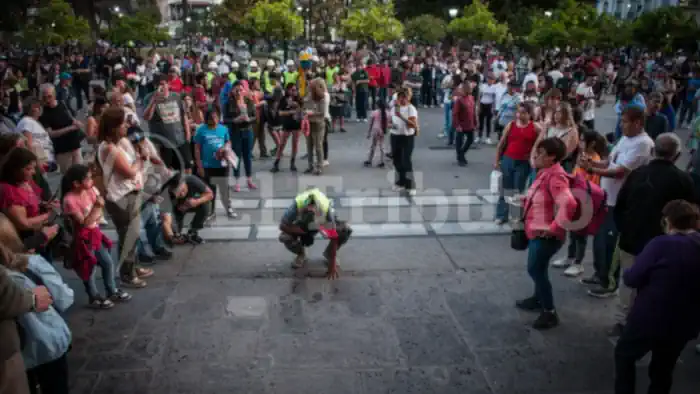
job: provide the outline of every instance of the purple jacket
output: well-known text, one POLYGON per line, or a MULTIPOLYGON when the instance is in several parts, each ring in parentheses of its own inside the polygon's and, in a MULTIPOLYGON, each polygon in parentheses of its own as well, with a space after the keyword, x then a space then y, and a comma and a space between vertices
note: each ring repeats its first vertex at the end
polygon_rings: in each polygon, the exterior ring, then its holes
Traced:
POLYGON ((700 262, 700 233, 687 234, 661 235, 651 240, 636 258, 634 265, 624 272, 623 280, 627 286, 638 290, 638 294, 630 311, 627 322, 627 329, 633 331, 638 336, 658 338, 674 338, 682 340, 694 339, 700 331, 700 262))

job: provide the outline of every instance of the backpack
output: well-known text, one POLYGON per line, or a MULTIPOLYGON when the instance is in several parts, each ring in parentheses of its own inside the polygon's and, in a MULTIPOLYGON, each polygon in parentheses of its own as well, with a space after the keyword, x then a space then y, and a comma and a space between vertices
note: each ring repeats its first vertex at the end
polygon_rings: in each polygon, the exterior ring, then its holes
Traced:
POLYGON ((598 185, 589 181, 581 174, 568 175, 570 190, 576 200, 577 204, 576 210, 571 222, 566 229, 577 234, 586 236, 591 235, 595 235, 605 220, 608 210, 606 203, 607 196, 605 191, 598 185))

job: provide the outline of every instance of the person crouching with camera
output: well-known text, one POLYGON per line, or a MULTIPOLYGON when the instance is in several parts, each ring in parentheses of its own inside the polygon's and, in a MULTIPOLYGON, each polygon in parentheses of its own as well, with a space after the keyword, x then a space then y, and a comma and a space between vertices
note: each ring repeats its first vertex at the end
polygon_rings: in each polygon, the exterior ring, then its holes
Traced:
POLYGON ((306 191, 298 195, 287 210, 282 218, 280 225, 281 232, 279 239, 289 251, 295 254, 296 258, 292 265, 293 268, 302 268, 306 263, 306 255, 305 248, 313 244, 315 236, 320 232, 330 241, 324 253, 328 267, 327 278, 332 279, 337 278, 339 264, 336 254, 338 249, 347 242, 352 232, 349 226, 344 222, 338 221, 329 198, 317 188, 306 191))
POLYGON ((206 220, 209 216, 210 208, 210 203, 214 197, 213 191, 197 176, 188 174, 178 174, 168 184, 172 206, 172 210, 176 228, 179 233, 175 235, 175 239, 180 243, 183 241, 197 245, 205 242, 198 234, 203 227, 206 220), (181 234, 183 227, 185 215, 190 212, 194 213, 194 217, 189 227, 188 233, 185 235, 181 234))

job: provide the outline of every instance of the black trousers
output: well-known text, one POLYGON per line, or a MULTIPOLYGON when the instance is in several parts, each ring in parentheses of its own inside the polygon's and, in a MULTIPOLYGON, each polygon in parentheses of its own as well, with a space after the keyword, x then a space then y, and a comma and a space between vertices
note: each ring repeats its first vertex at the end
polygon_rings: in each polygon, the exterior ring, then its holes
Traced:
POLYGON ((191 222, 189 228, 189 232, 195 232, 203 228, 206 220, 210 213, 210 204, 203 204, 191 209, 185 211, 181 211, 175 207, 173 209, 173 217, 178 230, 178 231, 182 231, 184 224, 184 219, 186 214, 190 212, 194 212, 194 217, 191 222))
POLYGON ((671 389, 674 368, 681 353, 688 341, 674 338, 660 339, 636 335, 633 327, 627 326, 615 346, 615 394, 635 394, 636 372, 636 362, 650 352, 652 356, 648 371, 650 383, 647 394, 669 394, 671 389))
POLYGON ((32 369, 27 371, 27 375, 29 382, 31 394, 61 394, 69 394, 68 371, 68 365, 65 353, 63 356, 58 359, 51 362, 40 365, 32 369))
POLYGON ((211 202, 211 213, 215 212, 217 196, 218 191, 222 194, 222 202, 225 207, 228 208, 229 202, 228 180, 229 176, 229 169, 227 166, 222 168, 204 168, 204 181, 212 190, 213 194, 213 198, 211 202))
POLYGON ((408 189, 413 189, 415 186, 413 177, 412 154, 414 148, 415 136, 398 135, 392 134, 390 142, 391 146, 393 163, 395 170, 395 185, 401 187, 408 189))
POLYGON ((484 128, 486 128, 485 138, 489 138, 492 130, 493 112, 493 104, 486 104, 480 103, 479 122, 479 133, 478 137, 483 139, 484 135, 484 128))
POLYGON ((464 131, 462 132, 456 132, 456 137, 455 145, 456 155, 458 163, 466 163, 467 161, 465 156, 467 152, 473 143, 475 138, 474 131, 464 131))

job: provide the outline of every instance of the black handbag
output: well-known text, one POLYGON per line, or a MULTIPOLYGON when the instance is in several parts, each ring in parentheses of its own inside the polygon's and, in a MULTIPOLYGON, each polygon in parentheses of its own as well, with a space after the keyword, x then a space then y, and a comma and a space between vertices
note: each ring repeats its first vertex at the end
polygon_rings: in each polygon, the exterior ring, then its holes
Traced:
POLYGON ((529 242, 526 234, 524 224, 522 220, 516 223, 513 223, 511 235, 510 239, 511 249, 518 251, 523 251, 527 249, 529 242))

